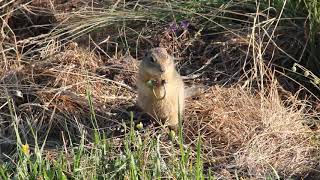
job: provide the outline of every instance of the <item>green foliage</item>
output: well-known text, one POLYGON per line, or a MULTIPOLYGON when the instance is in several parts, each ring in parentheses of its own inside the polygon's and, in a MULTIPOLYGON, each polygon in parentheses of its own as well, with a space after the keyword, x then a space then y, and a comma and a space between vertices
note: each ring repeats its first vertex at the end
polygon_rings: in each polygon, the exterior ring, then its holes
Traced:
MULTIPOLYGON (((180 144, 183 138, 179 138, 179 145, 181 149, 181 154, 171 156, 169 160, 165 162, 159 149, 160 138, 146 138, 141 135, 139 131, 134 130, 135 125, 132 117, 130 128, 124 125, 124 129, 128 132, 123 139, 123 148, 118 149, 118 146, 113 143, 112 139, 106 139, 104 133, 100 133, 96 130, 98 138, 96 138, 93 144, 85 144, 85 140, 84 136, 81 137, 80 144, 74 147, 68 153, 63 150, 59 151, 59 156, 56 160, 48 159, 40 149, 28 150, 29 153, 22 149, 18 152, 19 157, 15 164, 5 163, 0 166, 0 173, 1 179, 10 179, 14 177, 21 179, 35 179, 42 177, 45 179, 81 179, 85 178, 94 179, 158 179, 164 176, 176 177, 179 179, 189 179, 191 178, 202 179, 206 176, 203 171, 201 155, 201 142, 198 140, 197 149, 197 159, 191 159, 190 152, 190 148, 185 149, 184 145, 180 144), (69 158, 71 154, 72 159, 69 158)), ((174 152, 174 145, 172 149, 174 152)))
POLYGON ((289 0, 288 3, 289 10, 294 13, 295 13, 295 16, 291 16, 294 17, 298 16, 303 17, 307 17, 306 32, 308 36, 309 40, 309 45, 310 53, 307 61, 301 63, 305 64, 306 68, 309 68, 319 74, 320 72, 319 70, 320 66, 320 54, 318 50, 320 46, 320 45, 319 41, 320 37, 318 33, 320 30, 320 3, 319 1, 309 0, 289 0))

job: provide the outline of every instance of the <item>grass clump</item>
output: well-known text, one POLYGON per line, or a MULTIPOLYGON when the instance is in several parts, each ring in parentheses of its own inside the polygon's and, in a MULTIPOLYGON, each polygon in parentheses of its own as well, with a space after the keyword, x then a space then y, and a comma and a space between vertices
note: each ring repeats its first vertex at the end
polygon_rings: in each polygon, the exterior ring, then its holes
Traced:
POLYGON ((245 174, 252 178, 260 178, 281 176, 287 178, 303 174, 313 168, 318 160, 319 156, 317 148, 313 146, 312 137, 317 134, 302 124, 308 120, 304 116, 304 103, 296 100, 292 97, 293 103, 288 107, 281 103, 280 97, 276 93, 274 88, 271 92, 273 94, 268 97, 258 95, 254 96, 236 88, 213 88, 203 95, 188 108, 191 112, 187 114, 197 114, 197 116, 191 115, 186 125, 186 137, 189 143, 196 141, 199 131, 203 144, 204 152, 202 155, 205 163, 212 167, 216 173, 224 174, 227 179, 234 178, 234 175, 223 173, 235 171, 241 176, 245 174), (209 102, 206 97, 213 97, 209 102))

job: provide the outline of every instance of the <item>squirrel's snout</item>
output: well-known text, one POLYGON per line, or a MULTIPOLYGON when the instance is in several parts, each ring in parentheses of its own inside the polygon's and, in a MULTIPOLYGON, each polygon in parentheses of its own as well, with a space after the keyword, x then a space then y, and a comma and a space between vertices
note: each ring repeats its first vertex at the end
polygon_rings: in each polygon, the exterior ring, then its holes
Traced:
POLYGON ((161 73, 164 73, 165 71, 165 69, 161 67, 159 69, 161 73))

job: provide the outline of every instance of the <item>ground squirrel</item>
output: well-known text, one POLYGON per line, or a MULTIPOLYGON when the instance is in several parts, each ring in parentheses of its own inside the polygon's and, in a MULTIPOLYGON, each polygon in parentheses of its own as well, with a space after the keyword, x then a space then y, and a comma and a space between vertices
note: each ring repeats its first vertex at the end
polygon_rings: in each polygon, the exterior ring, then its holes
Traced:
POLYGON ((180 75, 177 71, 175 67, 174 61, 172 56, 168 54, 164 48, 157 47, 159 48, 154 48, 148 51, 140 64, 139 71, 137 79, 137 87, 138 93, 137 104, 142 110, 150 115, 154 118, 169 126, 170 129, 177 130, 178 125, 179 121, 179 115, 183 118, 185 101, 184 83, 180 75))

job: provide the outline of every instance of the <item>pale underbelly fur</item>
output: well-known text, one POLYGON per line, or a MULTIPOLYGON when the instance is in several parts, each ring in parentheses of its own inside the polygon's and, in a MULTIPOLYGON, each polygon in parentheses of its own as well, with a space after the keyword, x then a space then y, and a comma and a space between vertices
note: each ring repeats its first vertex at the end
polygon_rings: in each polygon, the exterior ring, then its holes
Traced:
POLYGON ((138 104, 144 111, 163 123, 167 123, 169 125, 177 125, 179 121, 179 112, 181 117, 183 116, 184 112, 184 89, 183 84, 178 85, 172 84, 167 83, 165 90, 162 86, 155 88, 154 91, 157 97, 155 97, 151 89, 144 84, 140 84, 140 88, 144 88, 138 91, 138 104), (167 96, 160 100, 156 98, 162 98, 165 93, 167 96))

